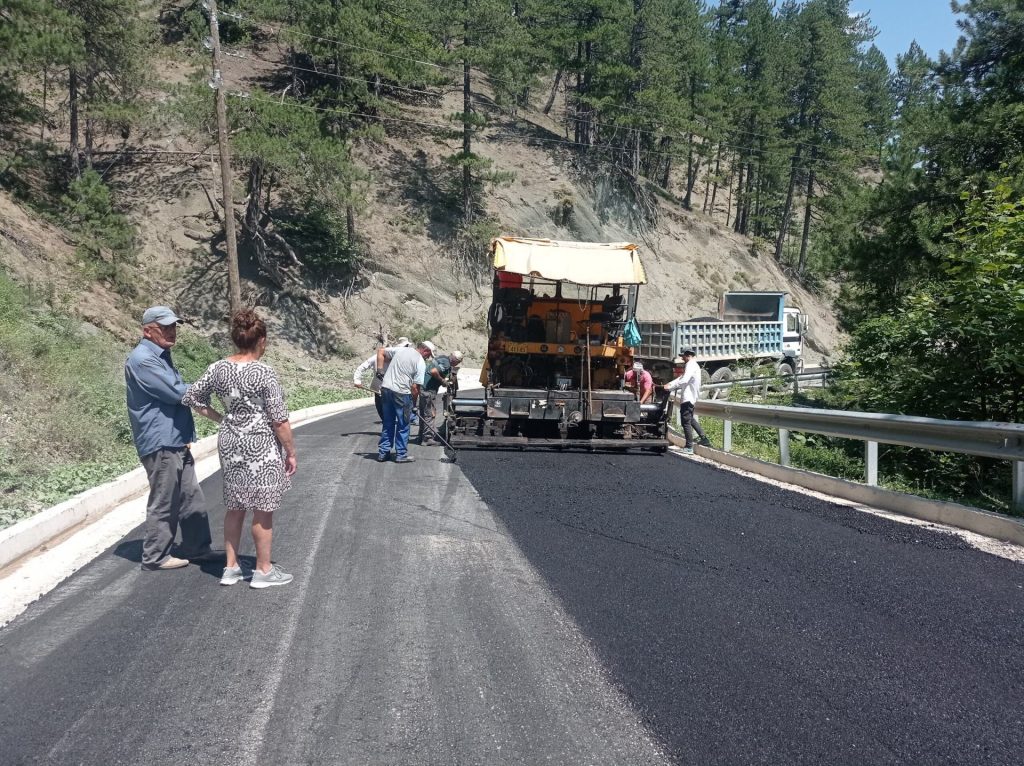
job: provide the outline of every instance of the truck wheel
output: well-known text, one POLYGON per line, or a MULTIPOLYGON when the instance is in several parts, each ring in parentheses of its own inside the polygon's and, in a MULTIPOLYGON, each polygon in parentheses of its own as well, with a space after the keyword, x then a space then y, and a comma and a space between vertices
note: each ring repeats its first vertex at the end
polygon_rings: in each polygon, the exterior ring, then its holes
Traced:
MULTIPOLYGON (((726 383, 731 382, 734 378, 733 371, 728 367, 723 367, 715 371, 711 378, 711 382, 716 384, 721 383, 726 383)), ((729 398, 730 389, 719 389, 712 392, 711 399, 725 399, 729 398)))
POLYGON ((781 392, 790 390, 793 384, 794 370, 792 365, 788 362, 784 362, 779 364, 776 369, 776 373, 781 382, 776 382, 770 387, 774 391, 781 392))

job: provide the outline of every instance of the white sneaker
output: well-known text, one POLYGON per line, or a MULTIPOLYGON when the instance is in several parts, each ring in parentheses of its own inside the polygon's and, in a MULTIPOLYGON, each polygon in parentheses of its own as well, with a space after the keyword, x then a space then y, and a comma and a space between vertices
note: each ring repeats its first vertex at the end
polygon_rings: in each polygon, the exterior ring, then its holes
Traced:
POLYGON ((254 570, 250 583, 250 588, 264 588, 289 584, 293 579, 293 575, 284 572, 274 564, 268 573, 262 573, 258 569, 254 570))
POLYGON ((244 572, 240 566, 236 566, 234 567, 225 567, 220 581, 220 585, 227 586, 233 585, 244 579, 244 572))

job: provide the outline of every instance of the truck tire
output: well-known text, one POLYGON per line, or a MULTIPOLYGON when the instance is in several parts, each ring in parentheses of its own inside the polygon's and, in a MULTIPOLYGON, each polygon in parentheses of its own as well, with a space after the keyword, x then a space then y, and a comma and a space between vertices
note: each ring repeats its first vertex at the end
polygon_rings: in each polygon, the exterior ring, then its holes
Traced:
POLYGON ((781 381, 774 382, 771 386, 771 390, 778 392, 782 392, 790 390, 793 384, 794 370, 791 362, 783 362, 778 365, 775 372, 781 381))
MULTIPOLYGON (((711 377, 711 382, 715 384, 722 383, 727 383, 734 380, 734 375, 732 370, 728 367, 721 367, 711 377)), ((719 399, 728 399, 730 394, 730 389, 719 389, 712 391, 710 397, 712 400, 719 399)))

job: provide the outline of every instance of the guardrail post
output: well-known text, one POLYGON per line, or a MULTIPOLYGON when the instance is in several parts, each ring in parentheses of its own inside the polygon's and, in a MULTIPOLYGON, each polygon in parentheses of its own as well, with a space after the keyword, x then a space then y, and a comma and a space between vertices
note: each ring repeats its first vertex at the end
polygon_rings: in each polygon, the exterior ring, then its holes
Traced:
POLYGON ((868 486, 877 486, 878 482, 878 442, 877 441, 866 441, 865 457, 866 471, 866 482, 868 486))
POLYGON ((1012 506, 1015 511, 1024 511, 1024 461, 1013 461, 1013 489, 1012 506))
POLYGON ((785 466, 790 466, 790 456, 789 431, 786 429, 779 429, 779 443, 780 465, 785 466))
POLYGON ((723 451, 730 452, 732 447, 732 420, 724 420, 723 425, 724 429, 723 434, 723 451))

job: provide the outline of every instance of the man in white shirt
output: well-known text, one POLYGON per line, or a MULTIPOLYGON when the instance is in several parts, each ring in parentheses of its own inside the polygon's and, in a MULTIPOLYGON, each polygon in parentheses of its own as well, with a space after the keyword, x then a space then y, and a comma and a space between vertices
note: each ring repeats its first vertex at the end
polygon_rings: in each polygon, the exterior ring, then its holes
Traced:
MULTIPOLYGON (((353 373, 353 387, 360 389, 367 388, 362 382, 362 377, 366 371, 371 370, 376 376, 378 356, 376 352, 359 365, 353 373)), ((381 372, 385 371, 395 350, 400 347, 408 347, 412 345, 408 338, 400 337, 393 346, 384 348, 384 365, 381 372)), ((379 391, 379 386, 371 387, 374 393, 374 404, 379 416, 383 422, 382 400, 379 391)))
POLYGON ((664 390, 668 392, 681 390, 680 415, 685 438, 684 454, 693 454, 693 430, 697 432, 701 446, 712 446, 694 416, 694 406, 699 397, 701 381, 701 371, 695 360, 696 352, 691 348, 684 348, 680 357, 676 357, 673 361, 673 372, 677 377, 664 386, 664 390))
MULTIPOLYGON (((378 462, 386 461, 393 447, 396 454, 396 462, 401 463, 413 462, 414 458, 407 454, 410 425, 409 419, 414 402, 419 399, 420 385, 426 374, 425 360, 433 355, 433 344, 425 341, 418 344, 416 349, 406 347, 395 349, 382 381, 381 392, 383 410, 382 429, 378 446, 378 462)), ((378 352, 378 364, 382 354, 378 352)))

